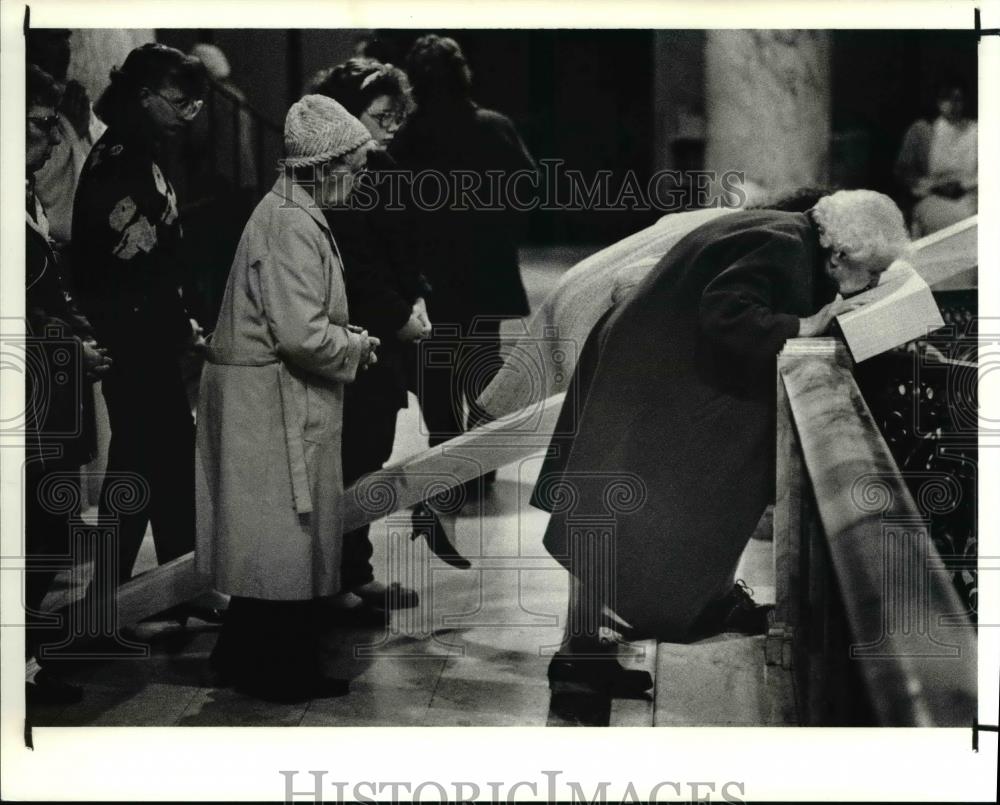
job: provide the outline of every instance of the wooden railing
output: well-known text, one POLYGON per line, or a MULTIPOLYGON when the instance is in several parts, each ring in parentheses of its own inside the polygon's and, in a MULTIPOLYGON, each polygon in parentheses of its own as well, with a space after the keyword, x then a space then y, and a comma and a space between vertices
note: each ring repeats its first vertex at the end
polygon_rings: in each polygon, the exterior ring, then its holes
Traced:
POLYGON ((943 726, 972 724, 976 699, 976 633, 929 537, 927 517, 920 512, 871 415, 852 374, 851 360, 843 345, 833 339, 796 339, 787 345, 778 360, 777 480, 774 522, 776 586, 775 625, 767 639, 767 662, 794 669, 801 723, 819 725, 943 726))
MULTIPOLYGON (((487 424, 362 478, 344 493, 344 531, 350 531, 433 496, 447 495, 449 491, 488 472, 547 450, 565 396, 559 393, 539 404, 487 424)), ((129 625, 191 599, 208 590, 208 580, 195 573, 194 553, 188 553, 134 578, 119 587, 117 603, 117 626, 129 625)))
MULTIPOLYGON (((976 697, 976 646, 974 630, 930 540, 926 518, 921 514, 852 376, 851 361, 842 344, 832 339, 795 339, 786 348, 778 360, 777 493, 774 517, 776 609, 774 626, 766 640, 766 662, 794 670, 800 723, 818 725, 942 726, 972 724, 976 697)), ((512 414, 363 478, 345 493, 345 530, 351 530, 454 488, 489 471, 537 454, 547 449, 564 397, 558 394, 532 410, 512 414)), ((129 625, 190 599, 208 588, 208 581, 195 573, 192 553, 132 579, 118 589, 117 625, 129 625)))

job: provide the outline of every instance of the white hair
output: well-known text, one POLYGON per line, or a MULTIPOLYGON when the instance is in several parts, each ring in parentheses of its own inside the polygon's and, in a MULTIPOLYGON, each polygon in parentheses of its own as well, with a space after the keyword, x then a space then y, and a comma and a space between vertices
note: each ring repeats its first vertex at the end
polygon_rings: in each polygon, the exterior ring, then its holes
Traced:
POLYGON ((910 242, 902 213, 894 202, 884 194, 868 190, 842 190, 820 199, 812 210, 813 217, 820 230, 820 245, 843 253, 853 262, 862 264, 875 271, 882 271, 895 260, 906 255, 910 249, 910 242))

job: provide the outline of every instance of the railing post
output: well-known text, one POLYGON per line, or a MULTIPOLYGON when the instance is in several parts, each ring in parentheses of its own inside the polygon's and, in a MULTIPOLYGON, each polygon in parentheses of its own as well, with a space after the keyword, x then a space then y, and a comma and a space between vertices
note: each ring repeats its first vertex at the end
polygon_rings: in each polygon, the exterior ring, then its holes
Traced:
POLYGON ((781 366, 790 359, 787 348, 778 356, 778 370, 776 374, 776 493, 773 519, 775 584, 775 604, 773 624, 766 638, 765 657, 768 665, 779 665, 787 669, 792 665, 791 642, 798 622, 799 606, 799 577, 802 519, 802 493, 804 470, 800 448, 782 377, 781 366))

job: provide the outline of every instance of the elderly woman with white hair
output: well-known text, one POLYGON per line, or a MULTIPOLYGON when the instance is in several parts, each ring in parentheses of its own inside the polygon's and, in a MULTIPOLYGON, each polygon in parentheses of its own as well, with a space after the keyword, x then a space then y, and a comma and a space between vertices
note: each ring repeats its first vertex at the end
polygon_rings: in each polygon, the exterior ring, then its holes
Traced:
POLYGON ((198 416, 197 502, 198 506, 197 569, 211 577, 216 588, 232 596, 229 613, 211 661, 223 679, 244 693, 272 700, 300 700, 346 693, 347 682, 324 677, 319 655, 317 599, 339 593, 342 538, 341 426, 343 386, 374 360, 378 340, 349 324, 341 258, 322 209, 346 203, 373 141, 367 129, 333 99, 309 94, 293 105, 286 118, 284 172, 252 213, 236 252, 201 383, 198 416))
POLYGON ((532 503, 553 513, 544 538, 545 548, 575 576, 565 643, 549 667, 550 682, 570 681, 599 689, 615 686, 641 691, 651 684, 648 673, 624 670, 598 640, 603 607, 607 606, 637 634, 680 642, 728 630, 757 635, 767 630, 768 608, 757 605, 734 577, 737 563, 774 490, 775 358, 789 338, 823 335, 837 315, 859 303, 848 298, 877 284, 882 272, 909 247, 902 214, 888 196, 857 189, 823 197, 808 212, 738 211, 699 226, 674 245, 629 297, 605 316, 584 345, 532 503), (612 514, 613 527, 595 527, 612 514), (597 519, 586 529, 588 514, 597 519))

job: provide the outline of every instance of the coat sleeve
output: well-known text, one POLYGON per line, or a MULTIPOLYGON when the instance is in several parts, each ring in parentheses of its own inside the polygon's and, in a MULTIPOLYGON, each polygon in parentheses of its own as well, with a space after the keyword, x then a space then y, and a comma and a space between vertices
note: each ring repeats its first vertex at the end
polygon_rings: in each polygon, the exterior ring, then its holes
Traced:
POLYGON ((365 346, 362 337, 331 321, 327 312, 326 296, 329 279, 323 264, 320 239, 306 228, 289 223, 272 230, 257 266, 264 311, 280 357, 300 369, 337 382, 350 382, 354 380, 365 346))
POLYGON ((800 324, 798 315, 781 312, 777 309, 777 301, 784 295, 778 285, 784 282, 793 282, 806 268, 807 257, 801 240, 789 234, 768 232, 763 239, 719 273, 703 290, 699 308, 699 322, 704 337, 726 352, 750 361, 772 358, 780 351, 786 340, 798 336, 800 324))

